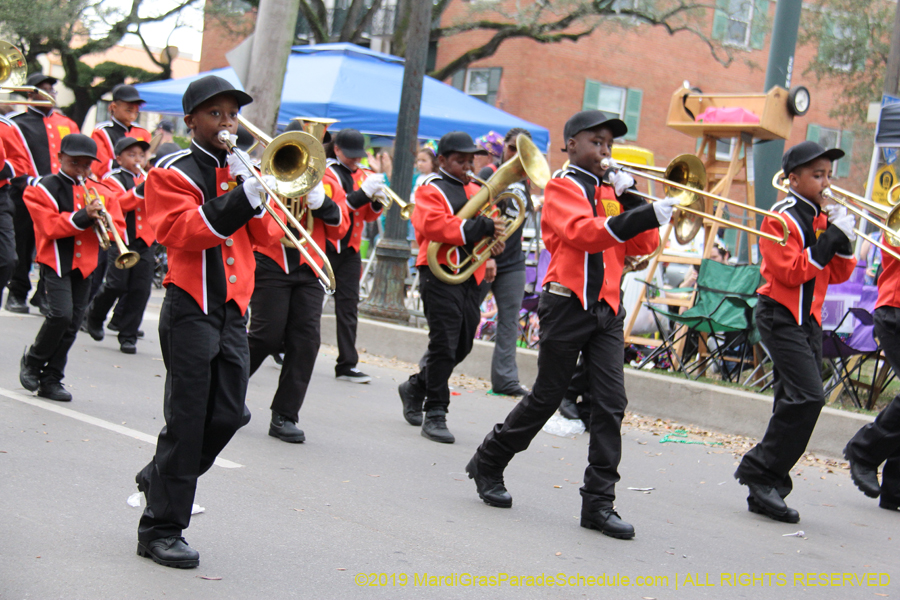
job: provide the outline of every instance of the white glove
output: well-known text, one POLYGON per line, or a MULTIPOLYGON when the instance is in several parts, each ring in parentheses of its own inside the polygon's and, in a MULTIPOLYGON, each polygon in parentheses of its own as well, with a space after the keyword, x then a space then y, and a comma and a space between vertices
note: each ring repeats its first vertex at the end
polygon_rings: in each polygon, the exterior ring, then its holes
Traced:
POLYGON ((828 217, 829 222, 832 222, 836 219, 848 214, 845 206, 835 204, 833 205, 827 205, 822 207, 822 211, 826 213, 828 217))
POLYGON ((321 208, 325 200, 326 196, 324 185, 320 182, 306 195, 306 203, 309 209, 314 210, 321 208))
POLYGON ((852 244, 856 239, 856 235, 854 231, 855 225, 855 219, 853 215, 846 213, 846 209, 844 209, 844 214, 833 219, 829 214, 829 222, 841 230, 852 244))
POLYGON ((250 171, 244 163, 240 160, 239 155, 243 156, 249 163, 250 159, 247 153, 237 148, 235 148, 233 152, 228 154, 226 160, 227 164, 229 167, 232 178, 236 180, 241 177, 245 180, 249 180, 252 176, 250 171))
POLYGON ((674 209, 679 203, 679 198, 668 197, 653 202, 652 205, 659 224, 661 226, 666 224, 670 221, 674 211, 674 209))
POLYGON ((361 187, 362 191, 370 198, 371 198, 385 187, 385 182, 382 174, 371 174, 362 182, 361 187))
POLYGON ((635 181, 631 175, 623 171, 620 170, 616 171, 612 171, 608 176, 609 183, 614 186, 616 196, 621 196, 624 192, 635 184, 635 181))
MULTIPOLYGON (((252 206, 258 209, 262 204, 265 193, 262 185, 257 177, 255 176, 245 180, 243 186, 244 192, 252 206)), ((261 175, 262 179, 269 188, 273 189, 276 184, 276 179, 270 175, 261 175)))

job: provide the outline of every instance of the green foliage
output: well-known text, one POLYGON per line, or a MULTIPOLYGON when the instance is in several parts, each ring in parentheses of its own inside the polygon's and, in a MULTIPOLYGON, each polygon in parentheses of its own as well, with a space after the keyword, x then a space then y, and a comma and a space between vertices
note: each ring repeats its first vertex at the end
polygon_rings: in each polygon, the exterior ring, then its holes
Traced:
POLYGON ((817 53, 803 75, 812 75, 821 83, 828 84, 841 92, 835 94, 835 102, 828 114, 846 124, 865 122, 869 103, 880 101, 889 52, 896 2, 884 0, 815 0, 812 4, 804 5, 798 43, 817 47, 817 53))
POLYGON ((182 149, 188 148, 190 146, 191 138, 184 136, 174 135, 173 138, 174 143, 178 144, 182 149))

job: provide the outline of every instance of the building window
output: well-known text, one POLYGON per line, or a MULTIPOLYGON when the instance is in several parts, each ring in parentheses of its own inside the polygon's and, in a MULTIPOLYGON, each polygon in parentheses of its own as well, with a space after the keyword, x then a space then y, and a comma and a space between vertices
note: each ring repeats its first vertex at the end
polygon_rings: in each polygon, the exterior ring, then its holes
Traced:
POLYGON ((451 85, 462 91, 491 105, 496 105, 496 99, 502 74, 502 68, 498 67, 490 68, 473 68, 457 71, 452 78, 451 85))
POLYGON ((845 156, 834 163, 832 168, 833 178, 843 178, 849 176, 852 159, 854 136, 852 131, 836 129, 809 123, 807 133, 807 140, 815 141, 826 148, 840 148, 845 152, 845 156))
POLYGON ((712 37, 724 44, 746 48, 760 49, 764 46, 769 0, 716 0, 716 9, 714 15, 712 37))
POLYGON ((620 118, 626 123, 628 131, 623 138, 627 140, 636 140, 638 135, 642 97, 642 91, 637 89, 625 88, 609 85, 589 79, 586 82, 582 110, 601 110, 612 118, 620 118))
POLYGON ((614 0, 612 7, 615 12, 618 13, 624 10, 638 10, 640 7, 640 0, 614 0))
POLYGON ((825 20, 825 26, 822 39, 819 46, 819 59, 826 63, 834 69, 849 72, 855 68, 861 69, 865 63, 868 46, 867 41, 858 39, 854 33, 854 29, 847 16, 835 15, 826 15, 825 20))

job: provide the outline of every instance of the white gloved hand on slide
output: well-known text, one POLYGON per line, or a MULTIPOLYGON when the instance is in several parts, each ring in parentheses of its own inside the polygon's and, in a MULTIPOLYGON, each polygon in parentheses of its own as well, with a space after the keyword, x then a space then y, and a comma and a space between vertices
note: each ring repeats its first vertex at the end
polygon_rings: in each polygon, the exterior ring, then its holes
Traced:
POLYGON ((653 202, 652 205, 660 226, 667 224, 671 219, 675 208, 679 203, 679 199, 667 197, 653 202))
MULTIPOLYGON (((264 189, 256 175, 244 181, 243 188, 245 193, 251 205, 255 208, 259 208, 262 204, 265 193, 264 189)), ((260 175, 267 186, 271 189, 276 185, 276 179, 270 175, 260 175)))

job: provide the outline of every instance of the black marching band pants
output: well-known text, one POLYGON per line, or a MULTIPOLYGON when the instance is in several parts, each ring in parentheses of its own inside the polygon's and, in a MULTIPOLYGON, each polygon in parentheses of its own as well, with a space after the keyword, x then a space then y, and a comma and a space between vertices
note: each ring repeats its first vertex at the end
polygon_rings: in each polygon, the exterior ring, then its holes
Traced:
POLYGON ((447 284, 437 279, 427 266, 419 266, 419 289, 428 326, 429 341, 427 351, 419 361, 420 371, 408 379, 418 394, 425 396, 424 410, 447 412, 450 402, 449 379, 456 365, 463 361, 472 349, 474 337, 480 318, 478 285, 473 277, 458 285, 447 284))
MULTIPOLYGON (((882 502, 893 504, 900 504, 900 395, 898 395, 881 411, 874 421, 861 428, 847 444, 848 457, 874 469, 883 462, 881 493, 882 502)), ((900 373, 900 308, 883 306, 876 309, 874 316, 876 337, 894 373, 900 373)))
POLYGON ((9 294, 20 300, 25 301, 31 288, 31 282, 29 277, 36 246, 33 221, 25 203, 22 194, 11 190, 9 194, 12 200, 14 208, 14 224, 15 246, 17 261, 9 282, 9 294))
POLYGON ((250 303, 251 315, 248 335, 250 352, 250 371, 251 377, 269 355, 284 352, 278 387, 272 402, 271 410, 296 423, 310 382, 321 341, 321 317, 325 291, 309 265, 301 265, 299 269, 289 274, 280 269, 276 271, 257 266, 255 288, 250 303))
POLYGON ((13 273, 16 263, 16 252, 14 218, 15 209, 12 201, 9 196, 9 185, 5 185, 0 190, 0 301, 2 301, 4 291, 13 273))
POLYGON ((627 403, 624 381, 624 336, 623 327, 625 312, 621 307, 618 315, 604 300, 585 311, 576 295, 565 297, 545 292, 541 294, 538 310, 541 326, 537 379, 532 390, 511 410, 504 423, 495 425, 475 454, 487 472, 501 473, 515 454, 524 450, 558 408, 570 384, 580 351, 583 356, 590 389, 591 415, 589 428, 590 440, 587 467, 581 492, 584 510, 594 511, 612 506, 615 498, 615 485, 620 479, 617 468, 621 458, 621 424, 627 403))
POLYGON ((743 483, 753 483, 775 487, 783 499, 792 489, 790 471, 805 451, 825 401, 821 374, 822 354, 822 326, 810 315, 805 315, 803 324, 799 325, 786 307, 768 297, 760 296, 755 312, 756 319, 762 342, 773 362, 773 386, 774 396, 773 413, 762 440, 744 455, 735 475, 743 483))
POLYGON ((44 283, 42 293, 46 311, 45 319, 32 345, 25 356, 28 365, 41 370, 40 378, 42 382, 61 381, 64 376, 68 353, 74 342, 88 303, 88 296, 90 288, 90 276, 85 279, 77 269, 60 278, 55 270, 45 265, 41 265, 41 277, 44 283))
POLYGON ((139 522, 138 539, 145 544, 157 539, 180 535, 188 527, 198 478, 212 466, 216 457, 242 425, 249 370, 249 355, 245 318, 234 300, 204 313, 189 293, 169 283, 160 316, 159 331, 161 348, 166 369, 164 408, 165 425, 159 435, 155 455, 136 478, 145 491, 147 505, 139 522))
POLYGON ((326 254, 334 273, 336 281, 336 287, 333 297, 335 309, 338 356, 335 368, 336 374, 340 375, 357 366, 358 358, 356 344, 358 317, 359 291, 362 263, 360 254, 350 246, 344 247, 340 253, 336 252, 331 245, 326 244, 326 254))
POLYGON ((98 293, 93 299, 87 315, 88 322, 98 327, 102 326, 111 308, 117 301, 124 305, 116 311, 118 330, 118 342, 137 342, 137 335, 147 303, 150 297, 155 266, 155 259, 152 249, 142 240, 136 240, 130 249, 140 253, 140 260, 131 269, 119 269, 114 264, 120 253, 116 246, 111 246, 108 252, 108 270, 98 293))

